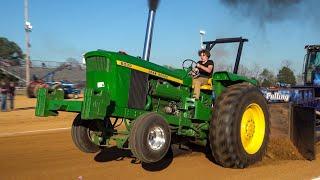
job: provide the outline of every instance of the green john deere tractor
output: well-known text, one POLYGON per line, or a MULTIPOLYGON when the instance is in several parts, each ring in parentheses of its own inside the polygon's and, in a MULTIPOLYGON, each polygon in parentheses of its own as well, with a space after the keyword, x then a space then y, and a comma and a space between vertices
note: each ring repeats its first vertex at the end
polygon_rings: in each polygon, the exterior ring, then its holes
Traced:
POLYGON ((73 123, 71 131, 73 142, 82 152, 93 153, 98 152, 101 148, 116 144, 118 148, 129 148, 134 156, 145 163, 154 163, 160 161, 167 154, 172 142, 173 137, 181 137, 205 146, 209 147, 216 162, 225 167, 242 168, 261 160, 266 150, 269 137, 269 114, 267 104, 265 99, 256 86, 257 81, 237 75, 243 44, 248 39, 238 38, 229 38, 212 41, 204 42, 207 50, 211 50, 215 44, 239 42, 239 48, 233 72, 215 72, 212 77, 211 84, 202 86, 199 100, 193 100, 192 77, 188 75, 196 63, 191 60, 184 60, 182 69, 172 70, 148 61, 149 57, 154 17, 157 5, 156 1, 149 0, 150 7, 144 53, 142 59, 121 53, 99 50, 85 53, 86 67, 86 85, 83 101, 76 101, 64 100, 63 91, 58 90, 50 91, 44 88, 40 89, 38 93, 36 109, 36 116, 46 117, 58 115, 58 111, 66 111, 78 113, 73 123), (120 130, 116 127, 121 121, 125 126, 125 130, 120 130))

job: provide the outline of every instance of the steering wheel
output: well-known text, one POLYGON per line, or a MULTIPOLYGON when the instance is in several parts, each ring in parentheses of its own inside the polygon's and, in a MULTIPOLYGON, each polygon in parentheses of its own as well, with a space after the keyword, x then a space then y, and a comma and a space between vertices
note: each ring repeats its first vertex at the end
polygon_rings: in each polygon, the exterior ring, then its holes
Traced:
POLYGON ((183 61, 182 66, 184 70, 190 70, 191 68, 191 70, 195 68, 196 68, 197 61, 196 63, 195 61, 191 59, 187 59, 183 61))
POLYGON ((197 64, 198 63, 191 59, 187 59, 183 61, 182 66, 184 70, 188 71, 188 74, 195 78, 199 76, 199 70, 196 66, 197 64))

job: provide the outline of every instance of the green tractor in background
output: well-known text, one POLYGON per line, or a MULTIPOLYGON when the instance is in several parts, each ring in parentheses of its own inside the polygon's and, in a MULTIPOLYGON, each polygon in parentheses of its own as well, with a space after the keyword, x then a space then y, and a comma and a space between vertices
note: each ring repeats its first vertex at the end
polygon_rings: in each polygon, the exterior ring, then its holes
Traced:
POLYGON ((71 131, 73 141, 80 150, 87 153, 96 153, 103 147, 107 147, 114 143, 120 148, 129 148, 134 156, 145 163, 154 163, 163 159, 168 152, 174 137, 181 137, 211 148, 212 155, 217 163, 225 167, 242 168, 261 160, 266 151, 270 131, 269 114, 266 100, 256 86, 257 82, 252 79, 237 75, 243 44, 248 39, 234 38, 218 39, 214 41, 203 42, 209 52, 215 44, 239 42, 239 47, 233 73, 229 72, 215 72, 212 77, 211 84, 202 86, 199 100, 192 99, 192 78, 189 73, 197 63, 189 59, 183 62, 183 68, 174 70, 149 62, 153 23, 158 1, 149 0, 150 9, 143 59, 121 53, 99 50, 85 53, 86 67, 86 85, 83 101, 74 101, 64 100, 63 91, 58 90, 50 91, 44 88, 38 91, 36 110, 36 116, 46 117, 58 115, 58 111, 66 111, 78 113, 73 123, 71 131), (115 129, 120 120, 125 126, 125 130, 115 129))

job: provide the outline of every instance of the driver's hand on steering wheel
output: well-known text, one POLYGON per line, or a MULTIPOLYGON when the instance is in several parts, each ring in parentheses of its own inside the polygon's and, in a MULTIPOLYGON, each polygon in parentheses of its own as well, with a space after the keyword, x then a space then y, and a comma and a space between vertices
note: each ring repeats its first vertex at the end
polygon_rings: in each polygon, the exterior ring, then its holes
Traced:
POLYGON ((200 74, 199 73, 199 69, 198 68, 194 68, 189 72, 189 76, 190 75, 194 78, 198 77, 200 74))

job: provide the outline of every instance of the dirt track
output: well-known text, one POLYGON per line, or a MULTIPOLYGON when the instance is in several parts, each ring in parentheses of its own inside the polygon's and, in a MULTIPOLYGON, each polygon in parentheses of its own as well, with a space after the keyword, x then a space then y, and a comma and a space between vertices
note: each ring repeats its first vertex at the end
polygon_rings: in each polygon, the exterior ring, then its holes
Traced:
POLYGON ((69 113, 61 113, 58 117, 42 118, 38 118, 34 116, 34 108, 35 100, 18 96, 16 101, 17 105, 17 110, 10 112, 0 113, 0 179, 82 179, 103 179, 175 179, 249 179, 257 178, 262 179, 311 179, 320 176, 320 154, 317 155, 317 160, 311 162, 302 159, 286 138, 282 128, 287 126, 285 121, 287 110, 282 105, 276 106, 271 108, 272 120, 272 136, 267 155, 262 162, 248 168, 239 170, 223 168, 209 161, 203 152, 203 148, 199 147, 192 147, 193 151, 174 149, 174 158, 169 158, 160 164, 154 165, 135 164, 134 160, 130 156, 129 151, 110 148, 96 154, 85 154, 76 149, 72 142, 69 129, 75 114, 69 113))

